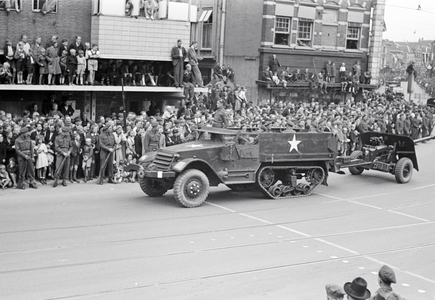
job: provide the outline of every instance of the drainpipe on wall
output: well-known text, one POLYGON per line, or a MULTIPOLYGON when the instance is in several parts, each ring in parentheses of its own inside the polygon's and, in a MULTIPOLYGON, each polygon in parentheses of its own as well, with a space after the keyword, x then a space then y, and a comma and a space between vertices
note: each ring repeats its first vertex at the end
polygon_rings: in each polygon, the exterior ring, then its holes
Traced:
POLYGON ((221 25, 220 36, 219 55, 219 62, 222 67, 224 56, 224 45, 225 33, 225 29, 226 9, 226 0, 222 0, 221 15, 221 25))

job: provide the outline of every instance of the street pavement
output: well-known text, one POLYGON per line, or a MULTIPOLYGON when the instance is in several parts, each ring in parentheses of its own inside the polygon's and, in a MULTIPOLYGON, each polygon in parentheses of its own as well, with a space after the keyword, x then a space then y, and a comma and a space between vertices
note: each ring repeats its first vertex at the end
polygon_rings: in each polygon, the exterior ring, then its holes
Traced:
POLYGON ((159 198, 149 198, 133 183, 100 186, 93 183, 72 184, 66 187, 39 186, 38 190, 0 190, 0 299, 219 299, 326 299, 324 286, 329 283, 343 284, 359 276, 365 278, 373 294, 377 289, 377 272, 383 264, 389 264, 395 271, 398 282, 392 287, 409 300, 435 299, 435 183, 433 178, 435 141, 416 146, 420 172, 415 172, 409 184, 397 184, 393 175, 373 171, 365 172, 360 176, 331 174, 329 178, 329 187, 321 186, 309 197, 281 200, 265 199, 259 192, 237 193, 224 187, 212 188, 208 200, 203 206, 192 209, 183 208, 174 201, 172 191, 159 198))

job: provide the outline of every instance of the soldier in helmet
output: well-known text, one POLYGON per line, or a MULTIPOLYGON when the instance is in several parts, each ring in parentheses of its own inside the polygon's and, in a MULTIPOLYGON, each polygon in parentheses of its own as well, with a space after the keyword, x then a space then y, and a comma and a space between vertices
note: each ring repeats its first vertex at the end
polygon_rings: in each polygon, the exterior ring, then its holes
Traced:
MULTIPOLYGON (((117 184, 113 179, 113 153, 115 149, 115 138, 112 132, 112 124, 108 123, 103 129, 103 132, 99 135, 100 155, 100 166, 101 164, 100 172, 100 176, 104 175, 106 168, 108 173, 109 179, 108 183, 117 184), (105 163, 107 158, 107 163, 105 163)), ((98 183, 102 184, 102 180, 98 183)))
POLYGON ((66 126, 62 126, 60 134, 56 136, 54 145, 54 149, 56 153, 56 170, 55 174, 59 174, 55 178, 53 185, 53 187, 57 187, 59 177, 62 177, 62 185, 67 186, 66 180, 70 174, 68 174, 70 167, 70 154, 72 150, 72 144, 70 132, 70 128, 66 126))
POLYGON ((24 181, 27 175, 29 182, 29 187, 37 189, 37 186, 35 181, 34 166, 32 159, 34 150, 32 142, 30 138, 30 133, 26 127, 22 127, 20 131, 20 135, 16 138, 15 143, 15 150, 17 154, 19 171, 19 174, 17 186, 18 189, 25 189, 24 181))

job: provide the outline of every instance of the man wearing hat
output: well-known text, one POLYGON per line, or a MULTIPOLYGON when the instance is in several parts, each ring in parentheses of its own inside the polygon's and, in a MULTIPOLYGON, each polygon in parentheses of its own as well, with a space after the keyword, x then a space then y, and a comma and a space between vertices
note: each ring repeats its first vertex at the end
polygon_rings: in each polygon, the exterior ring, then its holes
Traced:
POLYGON ((25 189, 24 182, 26 175, 29 181, 29 187, 37 189, 35 180, 34 165, 32 159, 34 153, 33 144, 30 138, 30 133, 26 127, 22 127, 20 130, 20 135, 16 138, 15 143, 15 150, 17 154, 19 171, 19 174, 17 186, 18 189, 25 189))
MULTIPOLYGON (((109 183, 117 184, 113 179, 113 153, 115 150, 115 138, 112 132, 112 125, 110 122, 104 126, 103 131, 99 136, 100 154, 100 176, 104 175, 106 168, 109 178, 108 184, 109 183), (107 164, 105 162, 107 158, 107 164)), ((102 180, 101 182, 100 184, 102 184, 102 180)))
POLYGON ((367 288, 367 284, 366 280, 360 277, 356 277, 352 282, 347 282, 344 286, 344 290, 347 295, 349 300, 363 300, 367 299, 371 297, 371 293, 367 288))
POLYGON ((69 128, 65 126, 63 126, 60 134, 56 136, 54 146, 54 150, 56 154, 56 169, 55 174, 59 174, 55 178, 53 185, 53 187, 57 187, 59 178, 62 177, 62 185, 67 186, 66 180, 69 176, 70 162, 70 154, 72 150, 72 143, 69 128))
POLYGON ((394 272, 392 268, 386 265, 383 265, 380 269, 378 273, 378 283, 380 287, 376 292, 372 299, 370 300, 386 300, 388 295, 394 290, 390 287, 392 283, 396 283, 396 277, 394 272))
POLYGON ((157 125, 158 127, 159 123, 156 121, 152 121, 151 124, 152 129, 145 134, 143 145, 143 155, 148 152, 152 152, 157 150, 158 148, 159 150, 159 143, 161 135, 158 131, 157 125))
POLYGON ((346 294, 342 288, 338 285, 334 284, 327 284, 325 287, 327 295, 327 300, 342 300, 346 294))

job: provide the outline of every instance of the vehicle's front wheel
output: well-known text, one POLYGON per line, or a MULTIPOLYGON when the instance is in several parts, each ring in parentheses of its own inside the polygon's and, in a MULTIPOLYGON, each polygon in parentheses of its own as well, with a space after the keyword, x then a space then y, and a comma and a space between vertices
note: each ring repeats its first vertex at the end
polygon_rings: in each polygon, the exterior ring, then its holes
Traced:
POLYGON ((161 182, 148 178, 140 178, 139 176, 139 184, 141 188, 144 193, 151 197, 159 197, 164 195, 167 191, 167 190, 161 183, 161 182))
POLYGON ((208 195, 209 191, 209 181, 206 175, 202 171, 194 169, 189 169, 180 174, 175 181, 174 188, 174 196, 177 201, 184 206, 190 208, 197 207, 201 205, 206 199, 208 195))
MULTIPOLYGON (((353 175, 359 175, 363 173, 364 169, 365 168, 359 167, 349 167, 349 172, 353 175)), ((352 160, 353 159, 361 159, 363 156, 362 151, 356 150, 357 151, 353 151, 350 156, 352 160)))
POLYGON ((412 161, 408 158, 404 157, 397 162, 395 169, 395 177, 397 182, 400 183, 408 183, 411 179, 413 172, 413 165, 412 161))

